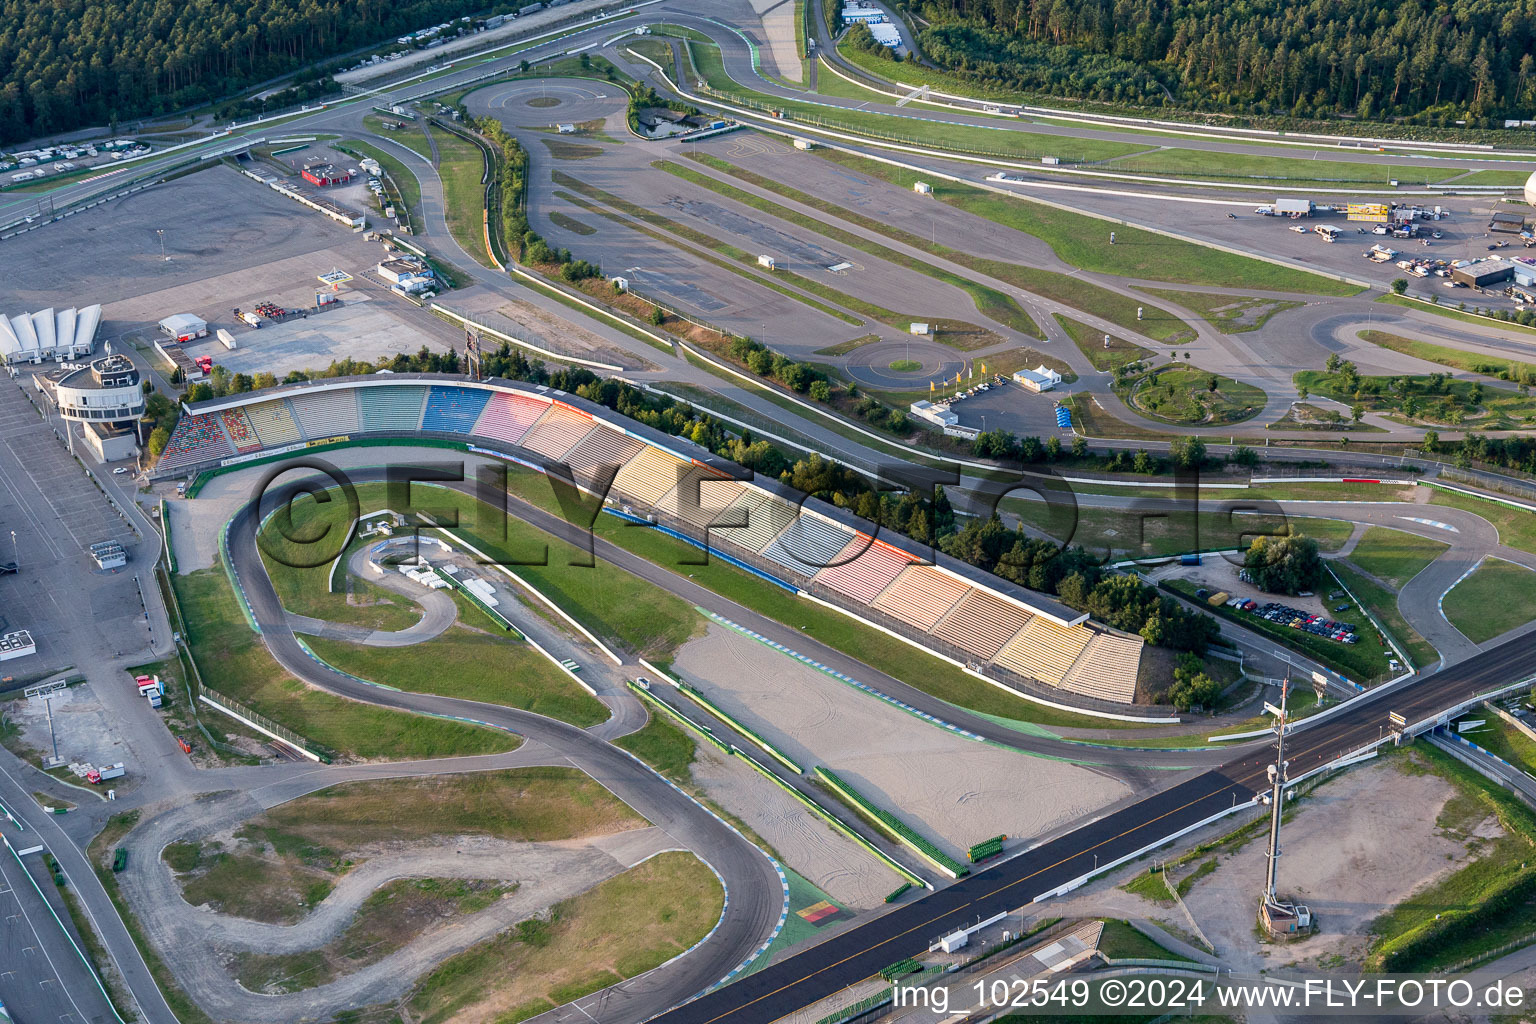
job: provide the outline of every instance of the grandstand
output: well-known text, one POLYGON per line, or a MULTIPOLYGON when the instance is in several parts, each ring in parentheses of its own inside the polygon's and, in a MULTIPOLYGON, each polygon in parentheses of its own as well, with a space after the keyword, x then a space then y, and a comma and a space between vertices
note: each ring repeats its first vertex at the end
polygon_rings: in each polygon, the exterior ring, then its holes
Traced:
POLYGON ((572 410, 562 405, 555 404, 549 407, 548 411, 531 427, 521 441, 520 445, 556 461, 563 461, 565 456, 595 427, 592 417, 572 410))
POLYGON ((913 625, 925 632, 929 631, 949 610, 959 603, 969 589, 969 585, 930 566, 914 565, 906 569, 871 602, 872 606, 913 625))
POLYGON ((286 398, 256 404, 246 409, 247 416, 263 447, 274 447, 301 441, 303 436, 286 398))
POLYGON ((226 432, 238 451, 244 453, 255 451, 265 446, 258 437, 248 418, 246 411, 242 408, 224 410, 219 414, 226 432))
POLYGON ((181 419, 151 475, 165 478, 247 461, 270 449, 354 439, 356 435, 440 434, 535 465, 565 461, 581 486, 591 486, 601 466, 619 466, 609 495, 618 505, 709 543, 712 548, 942 655, 1003 686, 1084 706, 1132 703, 1143 641, 1087 623, 1086 616, 894 534, 873 536, 868 523, 827 503, 804 497, 773 480, 743 481, 740 467, 570 395, 508 382, 469 382, 440 375, 399 374, 318 381, 198 403, 181 419))
POLYGON ((453 387, 433 386, 428 392, 421 423, 421 429, 430 431, 470 433, 481 414, 490 396, 487 392, 453 387))
POLYGON ((350 435, 361 430, 358 406, 358 397, 355 391, 348 389, 292 396, 289 401, 298 422, 307 440, 350 435))
POLYGON ((870 603, 912 563, 912 557, 904 552, 875 540, 866 534, 859 533, 832 559, 832 564, 816 573, 813 582, 840 592, 860 603, 870 603))
POLYGON ((427 396, 427 389, 419 386, 391 385, 380 387, 363 389, 358 392, 360 416, 360 429, 364 431, 383 431, 410 432, 422 429, 422 415, 427 396))

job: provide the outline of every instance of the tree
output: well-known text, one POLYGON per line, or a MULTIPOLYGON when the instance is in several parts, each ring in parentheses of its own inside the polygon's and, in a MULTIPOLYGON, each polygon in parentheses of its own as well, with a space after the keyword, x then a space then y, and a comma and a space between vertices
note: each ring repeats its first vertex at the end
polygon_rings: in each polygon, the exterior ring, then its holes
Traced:
POLYGON ((1139 474, 1150 475, 1156 472, 1156 461, 1146 449, 1141 449, 1136 452, 1133 462, 1133 470, 1139 474))
POLYGON ((1295 594, 1316 588, 1324 572, 1316 541, 1292 530, 1285 535, 1256 537, 1245 555, 1244 566, 1251 574, 1254 584, 1265 592, 1295 594))
POLYGON ((1358 424, 1362 421, 1365 409, 1358 403, 1351 407, 1351 416, 1354 423, 1358 424))
POLYGON ((1170 456, 1176 466, 1182 468, 1196 468, 1204 463, 1207 453, 1206 445, 1201 439, 1195 436, 1185 436, 1174 439, 1170 444, 1170 456))
POLYGON ((1178 711, 1188 711, 1196 707, 1213 708, 1221 696, 1221 686, 1206 673, 1199 658, 1191 654, 1185 654, 1180 657, 1174 672, 1174 682, 1168 692, 1167 699, 1178 711))
POLYGON ((152 459, 158 458, 170 439, 171 431, 163 426, 155 428, 151 433, 147 442, 149 453, 152 459))
POLYGON ((832 393, 831 385, 826 380, 816 380, 809 386, 809 394, 811 398, 817 401, 825 403, 831 401, 832 393))
POLYGON ((1396 294, 1401 295, 1405 293, 1408 287, 1409 282, 1405 279, 1401 278, 1396 278, 1391 283, 1391 290, 1396 294))
POLYGON ((1079 459, 1086 457, 1088 453, 1088 444, 1085 438, 1080 435, 1074 435, 1071 444, 1070 450, 1073 457, 1079 459))
POLYGON ((1246 445, 1239 445, 1230 455, 1230 461, 1234 464, 1249 468, 1256 466, 1260 460, 1257 452, 1252 448, 1246 445))
POLYGON ((665 320, 665 312, 660 306, 654 306, 651 312, 649 319, 650 323, 655 326, 662 326, 665 320))
POLYGON ((1335 374, 1339 372, 1341 361, 1341 357, 1336 353, 1330 353, 1325 361, 1325 371, 1329 374, 1335 374))

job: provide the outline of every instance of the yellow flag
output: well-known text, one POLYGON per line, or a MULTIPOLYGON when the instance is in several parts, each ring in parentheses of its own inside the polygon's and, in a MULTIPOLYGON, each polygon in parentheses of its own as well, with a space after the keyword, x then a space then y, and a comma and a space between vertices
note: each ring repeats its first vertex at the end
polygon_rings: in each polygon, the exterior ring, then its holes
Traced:
POLYGON ((988 373, 984 363, 981 363, 981 371, 984 376, 988 373))
POLYGON ((936 386, 935 382, 930 381, 930 392, 932 393, 936 390, 936 386))

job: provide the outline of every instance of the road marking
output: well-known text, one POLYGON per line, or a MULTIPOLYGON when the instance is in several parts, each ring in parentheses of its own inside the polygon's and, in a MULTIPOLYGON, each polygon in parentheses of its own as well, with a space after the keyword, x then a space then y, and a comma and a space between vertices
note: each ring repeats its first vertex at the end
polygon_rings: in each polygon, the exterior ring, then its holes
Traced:
POLYGON ((1453 525, 1438 521, 1420 517, 1398 516, 1397 518, 1455 533, 1460 533, 1460 529, 1453 525))

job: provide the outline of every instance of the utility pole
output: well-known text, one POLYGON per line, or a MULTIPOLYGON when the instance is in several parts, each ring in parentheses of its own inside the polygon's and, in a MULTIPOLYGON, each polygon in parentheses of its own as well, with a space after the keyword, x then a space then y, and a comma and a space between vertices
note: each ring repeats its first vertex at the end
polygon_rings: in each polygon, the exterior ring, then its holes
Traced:
POLYGON ((1280 851, 1279 839, 1286 773, 1286 762, 1283 754, 1287 711, 1289 676, 1288 672, 1286 679, 1282 685, 1281 700, 1275 726, 1277 738, 1276 761, 1268 769, 1271 786, 1271 817, 1264 897, 1265 902, 1274 903, 1277 899, 1277 868, 1280 851))

